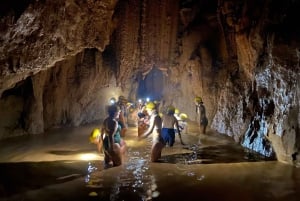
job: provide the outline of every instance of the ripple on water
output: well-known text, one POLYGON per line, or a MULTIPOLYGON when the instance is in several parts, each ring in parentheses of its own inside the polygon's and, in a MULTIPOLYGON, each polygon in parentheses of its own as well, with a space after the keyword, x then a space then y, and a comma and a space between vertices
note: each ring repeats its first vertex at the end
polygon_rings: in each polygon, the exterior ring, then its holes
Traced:
POLYGON ((90 185, 86 187, 97 187, 97 194, 102 195, 101 198, 109 196, 109 200, 121 200, 125 198, 129 200, 151 200, 153 196, 158 196, 157 185, 156 185, 149 167, 149 160, 145 157, 149 154, 141 155, 141 152, 132 151, 127 154, 130 156, 126 162, 122 166, 104 170, 101 171, 95 170, 94 175, 92 173, 90 181, 94 181, 94 186, 90 185), (103 181, 103 185, 96 186, 95 183, 96 180, 103 181), (114 178, 109 177, 108 175, 114 176, 114 178), (112 181, 110 183, 107 179, 112 181))
MULTIPOLYGON (((86 200, 86 196, 92 200, 128 200, 132 201, 141 200, 183 200, 180 196, 184 195, 186 200, 233 200, 264 201, 274 200, 281 201, 285 200, 294 201, 299 200, 300 172, 297 168, 274 162, 261 162, 269 159, 255 154, 233 144, 215 138, 211 139, 201 139, 201 144, 194 144, 195 140, 183 141, 189 145, 185 146, 175 143, 173 150, 169 148, 164 149, 168 155, 163 155, 160 163, 149 163, 149 155, 151 146, 150 142, 140 143, 142 147, 135 146, 129 147, 127 161, 123 166, 111 168, 103 170, 103 163, 95 162, 80 161, 75 163, 57 162, 10 162, 0 164, 0 200, 43 200, 50 201, 55 195, 57 200, 86 200), (18 199, 9 198, 14 195, 19 195, 18 199), (33 197, 40 194, 42 197, 33 197)), ((70 135, 73 143, 66 140, 62 141, 60 132, 59 142, 68 142, 62 149, 56 144, 54 149, 52 140, 45 155, 45 144, 42 140, 42 147, 39 151, 35 140, 34 147, 35 156, 40 160, 44 155, 59 159, 62 155, 73 159, 76 154, 90 150, 90 144, 82 150, 82 140, 74 139, 74 135, 70 135), (78 141, 78 151, 71 151, 78 141), (73 148, 67 149, 68 145, 73 148)), ((10 157, 13 149, 14 156, 23 159, 34 158, 32 150, 26 153, 28 145, 24 139, 19 143, 7 144, 1 144, 2 156, 10 157), (13 147, 6 155, 4 145, 13 147)), ((49 143, 48 136, 45 142, 49 143)), ((92 147, 93 152, 96 147, 92 147)))

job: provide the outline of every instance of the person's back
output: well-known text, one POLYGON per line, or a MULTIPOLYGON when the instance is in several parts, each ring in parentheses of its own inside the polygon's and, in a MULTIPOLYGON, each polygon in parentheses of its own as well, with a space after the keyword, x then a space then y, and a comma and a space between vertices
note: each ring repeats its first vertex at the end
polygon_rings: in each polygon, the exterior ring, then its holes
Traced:
MULTIPOLYGON (((105 119, 103 123, 103 130, 105 135, 106 133, 106 137, 104 139, 104 145, 108 146, 109 144, 108 139, 111 134, 114 140, 114 143, 118 143, 121 147, 121 126, 117 121, 110 117, 109 117, 105 119)), ((108 150, 108 147, 104 147, 107 148, 108 150)))
POLYGON ((208 124, 208 120, 206 116, 206 110, 201 97, 197 96, 196 98, 195 96, 196 113, 199 114, 199 118, 200 118, 199 120, 201 132, 204 134, 206 133, 206 128, 208 124))
POLYGON ((203 106, 203 102, 202 101, 199 105, 200 120, 205 118, 206 116, 206 110, 204 104, 203 106))
POLYGON ((161 135, 162 121, 160 116, 159 115, 154 103, 150 102, 146 104, 146 109, 148 114, 150 115, 149 126, 147 130, 138 137, 141 138, 145 138, 151 134, 152 134, 152 138, 151 157, 151 161, 154 162, 158 161, 161 156, 161 152, 164 146, 164 144, 161 135))
POLYGON ((164 115, 163 118, 163 126, 161 127, 166 128, 174 128, 174 124, 175 125, 177 120, 175 116, 171 114, 166 114, 168 115, 164 115))
POLYGON ((101 131, 101 139, 103 139, 104 157, 104 161, 106 166, 110 166, 111 162, 113 166, 117 166, 122 164, 123 156, 125 153, 126 149, 126 145, 124 141, 125 140, 122 140, 120 132, 121 132, 121 127, 118 121, 120 111, 119 107, 115 105, 111 105, 108 109, 108 117, 103 121, 101 131))
POLYGON ((162 125, 162 137, 165 143, 171 147, 172 147, 175 141, 175 129, 177 130, 180 138, 181 144, 183 144, 181 137, 181 133, 180 133, 178 121, 174 115, 175 109, 173 106, 169 106, 167 110, 167 114, 163 116, 162 125))
POLYGON ((206 110, 204 105, 202 101, 201 101, 199 105, 200 121, 200 127, 203 129, 201 129, 203 134, 207 133, 206 132, 206 128, 208 124, 208 120, 206 116, 206 110))

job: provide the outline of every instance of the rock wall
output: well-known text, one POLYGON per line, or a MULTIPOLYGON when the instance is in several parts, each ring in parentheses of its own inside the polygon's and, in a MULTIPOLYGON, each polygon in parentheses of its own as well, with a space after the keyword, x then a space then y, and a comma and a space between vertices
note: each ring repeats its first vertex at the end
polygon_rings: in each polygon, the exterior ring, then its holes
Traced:
MULTIPOLYGON (((107 86, 116 87, 116 81, 112 78, 115 73, 111 67, 107 65, 109 58, 104 50, 106 46, 110 41, 110 37, 114 29, 115 24, 113 17, 116 1, 46 1, 27 1, 20 4, 7 1, 0 2, 4 5, 10 5, 10 7, 1 7, 6 9, 1 19, 0 73, 1 119, 0 138, 4 138, 27 133, 41 133, 48 129, 67 125, 74 126, 97 120, 105 114, 104 108, 111 92, 101 94, 101 90, 106 91, 107 86), (16 104, 11 105, 10 101, 16 104)), ((115 92, 118 93, 118 87, 115 92)))
MULTIPOLYGON (((292 2, 288 2, 280 7, 275 1, 270 1, 260 7, 247 5, 247 9, 254 8, 256 9, 247 11, 248 15, 237 21, 238 22, 248 22, 246 27, 240 31, 236 32, 235 40, 237 52, 238 69, 237 74, 230 74, 230 78, 227 82, 226 87, 221 93, 221 100, 218 104, 218 108, 211 125, 215 129, 219 132, 232 136, 235 140, 244 146, 267 156, 276 155, 278 160, 293 163, 298 161, 297 156, 299 149, 299 84, 297 80, 299 79, 299 37, 294 37, 294 33, 299 33, 299 29, 289 25, 289 21, 297 15, 292 2), (278 16, 287 12, 286 19, 276 19, 274 12, 278 16), (254 13, 259 13, 252 22, 254 13), (289 47, 285 44, 288 43, 289 47)), ((240 29, 242 27, 237 23, 235 27, 240 29)))
MULTIPOLYGON (((57 62, 65 60, 69 57, 73 56, 87 48, 95 48, 102 52, 110 41, 110 36, 114 27, 112 17, 116 1, 78 1, 74 0, 58 1, 52 1, 46 0, 44 1, 33 1, 24 6, 24 10, 18 18, 15 15, 13 7, 11 12, 1 18, 1 33, 0 62, 1 66, 0 71, 1 80, 0 85, 0 95, 5 90, 13 87, 18 82, 42 70, 53 67, 57 62)), ((7 0, 1 3, 7 5, 7 0)))
POLYGON ((76 126, 103 118, 109 99, 123 95, 132 102, 137 101, 138 91, 144 83, 148 91, 158 91, 162 110, 169 104, 188 114, 190 120, 197 121, 193 97, 200 95, 206 106, 210 129, 233 137, 237 143, 267 156, 275 155, 281 161, 292 163, 298 161, 300 112, 299 111, 299 28, 291 23, 294 19, 298 19, 297 2, 290 0, 284 2, 252 0, 203 0, 199 1, 173 0, 84 1, 80 0, 44 1, 27 0, 19 4, 10 3, 6 0, 1 3, 0 40, 0 139, 26 133, 41 133, 48 129, 65 126, 76 126), (156 78, 157 82, 153 85, 146 83, 156 78))

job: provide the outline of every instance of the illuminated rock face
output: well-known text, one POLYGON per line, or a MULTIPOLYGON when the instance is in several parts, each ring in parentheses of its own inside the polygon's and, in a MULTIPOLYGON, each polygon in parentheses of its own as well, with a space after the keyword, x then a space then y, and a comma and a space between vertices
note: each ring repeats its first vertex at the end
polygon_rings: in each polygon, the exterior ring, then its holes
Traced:
POLYGON ((118 1, 109 0, 95 1, 68 0, 56 2, 45 0, 40 1, 28 0, 21 3, 6 0, 1 1, 0 42, 0 139, 28 133, 41 133, 54 127, 77 126, 101 119, 106 115, 105 110, 110 98, 124 95, 131 102, 148 95, 153 99, 159 99, 161 111, 170 104, 187 114, 190 120, 197 120, 193 101, 195 96, 201 96, 206 106, 210 129, 230 136, 244 146, 268 156, 276 154, 278 160, 290 162, 299 160, 296 153, 300 147, 299 76, 299 27, 290 23, 299 17, 296 9, 300 5, 292 0, 281 2, 270 1, 263 3, 259 0, 250 1, 216 0, 187 1, 181 0, 140 0, 118 1))

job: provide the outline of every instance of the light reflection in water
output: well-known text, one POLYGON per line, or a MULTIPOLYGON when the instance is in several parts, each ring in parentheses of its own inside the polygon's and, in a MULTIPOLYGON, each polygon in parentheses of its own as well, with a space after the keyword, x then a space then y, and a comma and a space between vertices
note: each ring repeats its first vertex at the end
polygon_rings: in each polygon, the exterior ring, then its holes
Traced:
POLYGON ((76 129, 76 133, 67 133, 62 145, 61 133, 57 133, 57 137, 49 135, 43 136, 34 136, 33 140, 19 138, 10 143, 6 142, 1 144, 1 160, 6 162, 0 164, 0 200, 13 201, 17 200, 46 201, 60 200, 64 201, 68 200, 107 201, 111 200, 120 201, 124 200, 137 201, 145 200, 162 201, 168 200, 177 201, 187 200, 218 201, 230 201, 234 200, 253 201, 299 201, 300 193, 300 168, 294 167, 274 161, 268 161, 268 158, 261 157, 230 142, 221 136, 215 136, 211 134, 199 137, 190 135, 183 135, 183 139, 187 146, 181 146, 177 141, 173 148, 165 148, 160 163, 149 163, 150 141, 137 141, 135 131, 126 136, 129 148, 126 163, 122 166, 103 170, 103 155, 97 156, 98 159, 89 162, 81 160, 78 156, 91 152, 96 153, 94 145, 82 143, 91 129, 84 130, 76 129), (41 159, 46 161, 40 163, 41 159), (201 140, 201 143, 195 144, 201 140))
MULTIPOLYGON (((184 185, 188 184, 192 185, 207 184, 207 173, 198 169, 204 167, 194 168, 198 165, 221 163, 236 163, 254 161, 264 161, 264 158, 249 152, 240 146, 232 144, 228 145, 224 139, 217 143, 208 141, 210 139, 202 139, 200 144, 192 143, 201 141, 195 137, 185 138, 190 144, 183 147, 177 144, 173 147, 164 148, 162 157, 160 163, 150 163, 149 158, 151 143, 150 139, 143 141, 136 141, 135 145, 133 139, 129 139, 127 158, 126 162, 121 166, 103 170, 99 170, 94 166, 89 168, 89 173, 86 179, 87 187, 92 188, 101 199, 105 199, 113 201, 122 200, 144 200, 161 199, 161 188, 166 189, 164 182, 166 182, 173 188, 177 190, 182 184, 176 184, 177 180, 185 181, 184 185), (171 181, 176 182, 174 187, 171 181), (161 187, 158 183, 163 184, 161 187), (160 181, 158 182, 156 176, 160 181)), ((210 177, 210 179, 215 177, 210 177)))
POLYGON ((85 181, 88 185, 90 181, 90 175, 99 168, 96 168, 98 167, 93 166, 91 162, 88 162, 87 173, 86 178, 85 176, 85 181))
POLYGON ((144 201, 151 200, 158 197, 160 193, 157 189, 158 188, 155 177, 152 173, 150 169, 149 155, 151 146, 151 143, 146 142, 137 150, 135 146, 128 148, 127 159, 125 163, 121 166, 107 169, 100 171, 95 167, 91 168, 89 162, 89 173, 86 177, 87 188, 88 187, 99 193, 96 194, 103 198, 109 198, 110 201, 123 200, 126 198, 132 200, 140 200, 144 201), (97 185, 96 185, 97 181, 103 181, 97 185))
POLYGON ((150 151, 150 144, 144 146, 144 149, 140 150, 141 151, 134 150, 130 148, 128 152, 129 157, 118 177, 118 185, 115 185, 112 192, 111 200, 121 200, 121 193, 120 191, 130 191, 138 196, 140 200, 150 200, 154 197, 158 197, 159 193, 160 192, 156 191, 157 187, 156 181, 149 168, 149 161, 148 159, 150 151), (132 175, 129 177, 127 176, 132 175))

